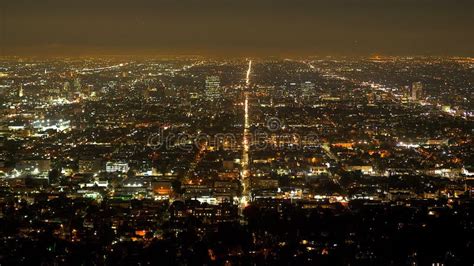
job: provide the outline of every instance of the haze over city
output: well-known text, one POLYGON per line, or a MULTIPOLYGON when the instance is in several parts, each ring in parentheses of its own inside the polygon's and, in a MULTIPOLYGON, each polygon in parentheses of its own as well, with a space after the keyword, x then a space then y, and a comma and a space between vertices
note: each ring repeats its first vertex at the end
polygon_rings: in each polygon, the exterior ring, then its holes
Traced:
POLYGON ((2 13, 1 44, 4 55, 139 55, 188 54, 230 56, 327 55, 368 55, 373 54, 396 55, 474 55, 472 27, 474 23, 474 3, 469 0, 388 0, 384 1, 366 0, 299 0, 295 1, 283 0, 238 1, 220 0, 182 0, 178 1, 158 0, 140 0, 136 1, 114 0, 97 1, 21 0, 4 0, 1 4, 2 13))

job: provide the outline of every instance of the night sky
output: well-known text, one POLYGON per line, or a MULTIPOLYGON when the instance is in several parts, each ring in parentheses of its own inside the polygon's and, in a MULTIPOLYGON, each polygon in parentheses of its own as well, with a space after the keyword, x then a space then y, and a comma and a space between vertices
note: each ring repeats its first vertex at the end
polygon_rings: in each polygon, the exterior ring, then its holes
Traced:
POLYGON ((84 0, 80 1, 52 0, 1 0, 1 45, 3 55, 83 55, 106 54, 142 54, 265 55, 361 55, 376 54, 399 55, 474 55, 474 0, 273 0, 114 0, 84 0))

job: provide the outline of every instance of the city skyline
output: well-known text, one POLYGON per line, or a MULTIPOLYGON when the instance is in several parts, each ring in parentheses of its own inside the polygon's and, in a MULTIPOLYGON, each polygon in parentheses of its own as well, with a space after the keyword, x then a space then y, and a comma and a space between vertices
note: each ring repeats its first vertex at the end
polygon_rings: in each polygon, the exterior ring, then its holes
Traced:
POLYGON ((469 58, 424 58, 395 57, 272 59, 214 59, 194 57, 130 59, 118 58, 50 58, 0 58, 0 241, 0 264, 155 264, 238 265, 244 263, 259 265, 402 265, 407 264, 470 265, 473 261, 470 255, 474 188, 474 159, 472 155, 473 102, 472 98, 473 60, 469 58))
POLYGON ((474 265, 473 247, 474 219, 474 42, 474 0, 144 0, 128 1, 2 0, 0 9, 0 265, 332 265, 474 265))

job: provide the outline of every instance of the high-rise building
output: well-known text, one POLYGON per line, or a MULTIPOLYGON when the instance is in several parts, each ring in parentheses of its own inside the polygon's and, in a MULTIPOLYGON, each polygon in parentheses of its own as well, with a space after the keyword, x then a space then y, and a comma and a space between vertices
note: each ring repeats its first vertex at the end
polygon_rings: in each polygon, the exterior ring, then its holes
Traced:
POLYGON ((209 76, 206 78, 205 87, 205 92, 206 98, 213 100, 214 99, 218 98, 220 95, 220 80, 218 76, 209 76))
POLYGON ((70 84, 67 80, 65 83, 64 81, 63 87, 63 91, 67 92, 68 91, 70 90, 70 84))
POLYGON ((407 86, 404 86, 400 88, 401 94, 402 94, 401 99, 401 103, 406 104, 408 103, 410 99, 410 95, 411 87, 407 86))
POLYGON ((414 101, 420 100, 422 99, 423 91, 423 84, 420 82, 415 82, 412 84, 410 96, 411 100, 414 101))
POLYGON ((288 82, 285 86, 283 93, 285 97, 290 97, 296 100, 296 96, 299 94, 298 87, 298 83, 294 82, 288 82))
POLYGON ((377 97, 375 93, 373 92, 369 92, 367 95, 367 102, 369 105, 373 105, 376 101, 377 97))
POLYGON ((24 96, 23 85, 24 84, 20 84, 20 87, 18 95, 20 98, 24 96))
POLYGON ((305 98, 309 97, 314 95, 315 84, 310 81, 305 81, 307 82, 302 83, 300 87, 301 91, 301 96, 305 98))
POLYGON ((82 87, 80 78, 76 78, 74 81, 73 87, 74 85, 74 90, 79 92, 80 91, 82 87))

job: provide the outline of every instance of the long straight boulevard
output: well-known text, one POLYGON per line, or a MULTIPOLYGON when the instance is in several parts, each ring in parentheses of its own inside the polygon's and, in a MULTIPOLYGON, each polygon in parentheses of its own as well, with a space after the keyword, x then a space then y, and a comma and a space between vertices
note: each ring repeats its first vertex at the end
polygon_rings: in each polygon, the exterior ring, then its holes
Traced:
POLYGON ((244 93, 244 122, 242 142, 242 157, 241 164, 242 168, 241 173, 242 195, 241 196, 239 209, 244 209, 250 199, 250 190, 249 186, 250 184, 249 179, 250 175, 249 164, 249 155, 250 143, 251 137, 249 133, 250 124, 249 119, 249 95, 248 91, 250 87, 250 77, 252 69, 252 61, 250 60, 248 64, 248 68, 246 72, 245 84, 244 93))

